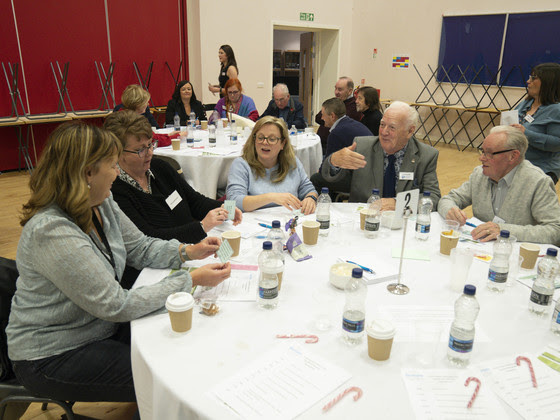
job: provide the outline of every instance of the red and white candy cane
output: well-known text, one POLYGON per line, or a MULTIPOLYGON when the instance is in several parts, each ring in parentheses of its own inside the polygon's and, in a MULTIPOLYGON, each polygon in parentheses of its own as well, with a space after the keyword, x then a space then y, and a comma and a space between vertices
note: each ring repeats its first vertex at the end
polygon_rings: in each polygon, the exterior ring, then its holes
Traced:
POLYGON ((521 361, 525 361, 528 365, 530 372, 532 383, 534 388, 537 388, 537 383, 535 374, 532 363, 530 359, 524 356, 519 356, 516 358, 516 362, 517 366, 520 366, 521 361))
POLYGON ((319 339, 318 336, 314 335, 296 335, 292 334, 286 335, 282 335, 278 334, 277 336, 276 334, 276 338, 307 338, 307 340, 305 340, 305 343, 317 343, 319 339))
POLYGON ((478 378, 474 377, 468 377, 465 382, 465 387, 469 385, 471 381, 472 382, 476 382, 477 384, 475 391, 473 393, 471 398, 468 403, 467 408, 471 408, 477 396, 481 386, 481 382, 478 378))
POLYGON ((361 389, 358 387, 350 387, 345 390, 327 404, 322 408, 323 412, 326 412, 331 408, 347 394, 351 392, 356 392, 356 395, 354 395, 353 400, 356 401, 361 397, 363 393, 361 389))

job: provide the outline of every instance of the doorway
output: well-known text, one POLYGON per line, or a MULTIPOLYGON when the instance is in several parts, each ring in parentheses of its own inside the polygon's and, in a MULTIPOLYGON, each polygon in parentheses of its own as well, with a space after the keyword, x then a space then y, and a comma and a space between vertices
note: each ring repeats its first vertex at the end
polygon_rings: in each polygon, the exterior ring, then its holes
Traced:
POLYGON ((329 28, 287 26, 273 23, 273 86, 279 83, 284 83, 288 86, 291 96, 302 102, 304 109, 304 115, 309 126, 314 124, 315 115, 321 108, 321 102, 333 96, 333 87, 338 77, 339 67, 339 29, 329 28))

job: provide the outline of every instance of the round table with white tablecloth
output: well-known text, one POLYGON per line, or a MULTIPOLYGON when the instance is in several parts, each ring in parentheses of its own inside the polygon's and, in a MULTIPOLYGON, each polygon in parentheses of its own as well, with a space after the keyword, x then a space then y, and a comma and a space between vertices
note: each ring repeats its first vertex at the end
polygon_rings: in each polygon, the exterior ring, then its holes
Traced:
MULTIPOLYGON (((173 151, 171 146, 157 148, 154 153, 157 156, 164 156, 173 158, 179 163, 183 171, 183 175, 188 183, 198 192, 210 198, 216 198, 217 189, 225 190, 230 166, 235 158, 240 157, 244 139, 241 135, 236 146, 229 145, 229 139, 225 136, 230 132, 225 129, 225 135, 218 138, 217 146, 213 148, 208 147, 208 131, 198 130, 195 137, 197 140, 193 148, 188 148, 185 142, 181 140, 181 150, 173 151)), ((318 171, 322 161, 322 152, 320 138, 313 133, 298 134, 295 146, 296 155, 303 165, 308 177, 318 171)))
MULTIPOLYGON (((367 338, 358 346, 350 347, 341 340, 342 311, 346 295, 329 283, 329 268, 341 258, 353 260, 363 265, 396 273, 398 269, 397 249, 401 246, 403 230, 381 229, 376 239, 366 239, 359 227, 359 204, 335 203, 331 213, 332 228, 328 237, 320 237, 317 245, 307 247, 313 258, 297 263, 288 254, 278 306, 275 310, 261 310, 255 301, 218 301, 220 312, 211 318, 194 311, 192 330, 184 334, 172 333, 167 313, 147 317, 132 322, 132 361, 137 400, 143 420, 199 418, 226 419, 240 417, 212 393, 217 384, 241 371, 252 362, 285 343, 277 334, 316 334, 320 340, 314 344, 300 343, 302 347, 350 373, 351 378, 329 394, 314 402, 298 419, 370 418, 408 419, 414 417, 414 411, 402 378, 401 368, 448 369, 446 355, 450 321, 431 325, 427 333, 422 332, 426 326, 417 312, 426 308, 450 309, 459 295, 449 287, 451 265, 450 258, 439 253, 440 217, 433 212, 430 238, 425 242, 414 239, 414 221, 409 221, 405 248, 421 259, 404 259, 402 281, 411 289, 408 294, 400 296, 388 293, 387 282, 369 285, 366 303, 366 323, 377 317, 391 318, 398 326, 390 360, 378 363, 367 356, 367 338), (363 397, 355 402, 347 395, 330 412, 323 414, 321 408, 344 389, 355 385, 363 390, 363 397), (326 313, 334 325, 329 331, 318 331, 315 322, 318 316, 326 313)), ((560 339, 549 332, 550 316, 542 319, 531 316, 527 310, 530 288, 516 281, 501 294, 492 293, 485 287, 489 263, 474 259, 467 281, 477 286, 476 296, 481 305, 471 366, 490 360, 516 354, 540 352, 548 343, 560 347, 560 339)), ((290 215, 284 208, 272 208, 244 214, 243 225, 252 228, 262 221, 269 223, 276 218, 286 223, 290 215)), ((262 232, 254 237, 242 239, 241 254, 232 262, 247 265, 256 265, 262 232)), ((134 287, 158 281, 167 271, 145 269, 134 287)), ((474 246, 481 253, 492 253, 492 245, 473 244, 465 240, 458 247, 474 246)), ((515 411, 502 403, 505 418, 519 418, 515 411)))

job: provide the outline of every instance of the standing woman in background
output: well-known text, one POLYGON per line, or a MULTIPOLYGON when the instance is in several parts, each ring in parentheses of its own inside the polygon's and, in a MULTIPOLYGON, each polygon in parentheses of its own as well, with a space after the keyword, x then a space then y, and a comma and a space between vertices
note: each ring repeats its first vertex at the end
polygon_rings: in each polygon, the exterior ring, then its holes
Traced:
POLYGON ((197 125, 201 121, 206 120, 206 117, 202 103, 197 100, 192 83, 189 81, 183 80, 177 85, 170 101, 168 102, 166 112, 166 125, 174 123, 175 112, 180 116, 180 126, 186 126, 191 112, 196 114, 197 125))
POLYGON ((528 94, 525 100, 517 107, 520 124, 511 124, 524 133, 529 142, 525 158, 548 174, 556 185, 560 175, 560 63, 543 63, 534 67, 527 82, 527 88, 528 94))
POLYGON ((225 87, 225 83, 230 79, 237 79, 239 72, 237 64, 233 50, 230 45, 226 45, 221 46, 218 54, 221 65, 219 76, 219 85, 212 85, 209 83, 208 89, 213 93, 219 93, 221 98, 226 95, 225 87))

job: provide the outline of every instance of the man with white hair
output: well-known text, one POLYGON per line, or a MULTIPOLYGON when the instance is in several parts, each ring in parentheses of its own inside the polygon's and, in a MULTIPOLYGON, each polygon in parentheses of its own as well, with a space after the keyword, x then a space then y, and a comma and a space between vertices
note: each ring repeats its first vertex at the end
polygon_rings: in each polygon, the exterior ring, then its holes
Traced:
POLYGON ((379 189, 382 197, 382 209, 387 210, 395 209, 395 197, 397 193, 419 188, 420 192, 429 191, 435 209, 441 196, 436 172, 438 153, 436 149, 416 140, 413 135, 418 124, 418 113, 414 108, 403 102, 395 101, 387 108, 380 123, 379 136, 356 137, 353 144, 334 153, 327 157, 321 170, 322 178, 336 186, 345 184, 350 186, 349 191, 349 201, 365 203, 374 188, 379 189))
POLYGON ((528 144, 527 138, 521 131, 509 126, 497 126, 492 129, 479 148, 481 166, 476 167, 467 181, 460 187, 452 190, 440 200, 438 211, 442 217, 458 221, 462 226, 466 221, 466 216, 462 209, 472 205, 473 215, 484 223, 478 225, 471 233, 473 238, 484 242, 495 239, 503 229, 507 230, 520 241, 560 244, 560 207, 553 181, 540 169, 524 159, 528 144))
POLYGON ((267 108, 261 116, 260 118, 268 115, 283 119, 289 129, 293 124, 298 129, 304 129, 306 126, 306 122, 303 113, 303 105, 295 99, 290 97, 289 89, 286 84, 278 83, 273 87, 273 100, 270 101, 267 108))

